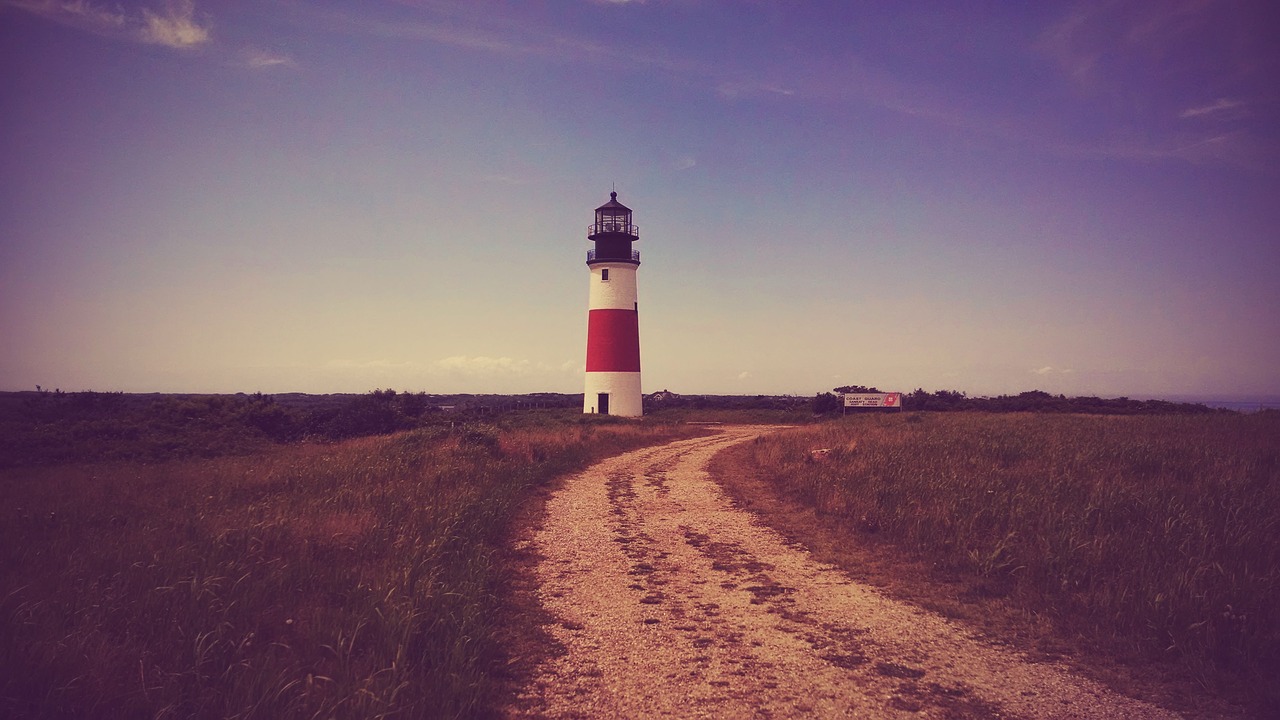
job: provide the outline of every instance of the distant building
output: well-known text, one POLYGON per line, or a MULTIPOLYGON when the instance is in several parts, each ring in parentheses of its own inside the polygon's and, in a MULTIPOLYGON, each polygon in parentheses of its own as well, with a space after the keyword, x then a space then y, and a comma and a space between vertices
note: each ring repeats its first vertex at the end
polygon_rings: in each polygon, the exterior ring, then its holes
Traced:
POLYGON ((650 402, 659 403, 678 399, 680 396, 666 389, 665 389, 646 396, 646 400, 650 402))

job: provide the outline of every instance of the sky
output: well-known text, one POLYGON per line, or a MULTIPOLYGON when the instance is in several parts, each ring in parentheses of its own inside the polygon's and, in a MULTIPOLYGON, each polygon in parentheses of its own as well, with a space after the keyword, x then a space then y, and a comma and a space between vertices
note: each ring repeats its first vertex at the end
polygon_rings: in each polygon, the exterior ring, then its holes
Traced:
POLYGON ((850 384, 996 395, 1038 389, 1056 394, 1146 397, 1280 395, 1280 14, 1270 0, 1106 0, 1071 3, 724 0, 610 1, 324 0, 0 0, 0 390, 171 392, 582 392, 587 312, 586 226, 614 188, 640 228, 639 308, 645 392, 806 395, 850 384))

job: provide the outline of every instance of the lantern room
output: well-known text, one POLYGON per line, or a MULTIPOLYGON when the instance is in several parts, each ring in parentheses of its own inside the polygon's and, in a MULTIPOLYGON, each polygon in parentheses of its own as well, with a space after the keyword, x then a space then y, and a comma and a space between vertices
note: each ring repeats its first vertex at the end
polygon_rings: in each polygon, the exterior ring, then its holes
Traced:
POLYGON ((617 192, 611 192, 610 201, 595 209, 595 222, 588 227, 588 239, 595 243, 595 249, 588 251, 587 263, 602 262, 623 262, 638 265, 640 261, 639 252, 632 249, 632 243, 639 240, 637 227, 631 223, 632 211, 617 201, 617 192))

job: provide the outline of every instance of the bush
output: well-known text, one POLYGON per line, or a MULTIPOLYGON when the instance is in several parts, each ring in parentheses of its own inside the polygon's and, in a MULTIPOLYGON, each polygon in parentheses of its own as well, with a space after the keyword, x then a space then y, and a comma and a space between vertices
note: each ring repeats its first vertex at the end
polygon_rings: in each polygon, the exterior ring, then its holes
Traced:
POLYGON ((822 415, 834 413, 841 409, 842 406, 841 399, 832 393, 818 393, 813 400, 813 410, 814 414, 822 415))

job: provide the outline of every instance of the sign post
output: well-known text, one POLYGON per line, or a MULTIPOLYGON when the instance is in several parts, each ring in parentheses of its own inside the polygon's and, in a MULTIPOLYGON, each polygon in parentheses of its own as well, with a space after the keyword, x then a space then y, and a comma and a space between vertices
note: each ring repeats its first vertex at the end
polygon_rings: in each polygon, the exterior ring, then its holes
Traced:
POLYGON ((842 395, 844 412, 851 408, 859 410, 901 410, 901 393, 893 392, 889 393, 846 393, 842 395))

